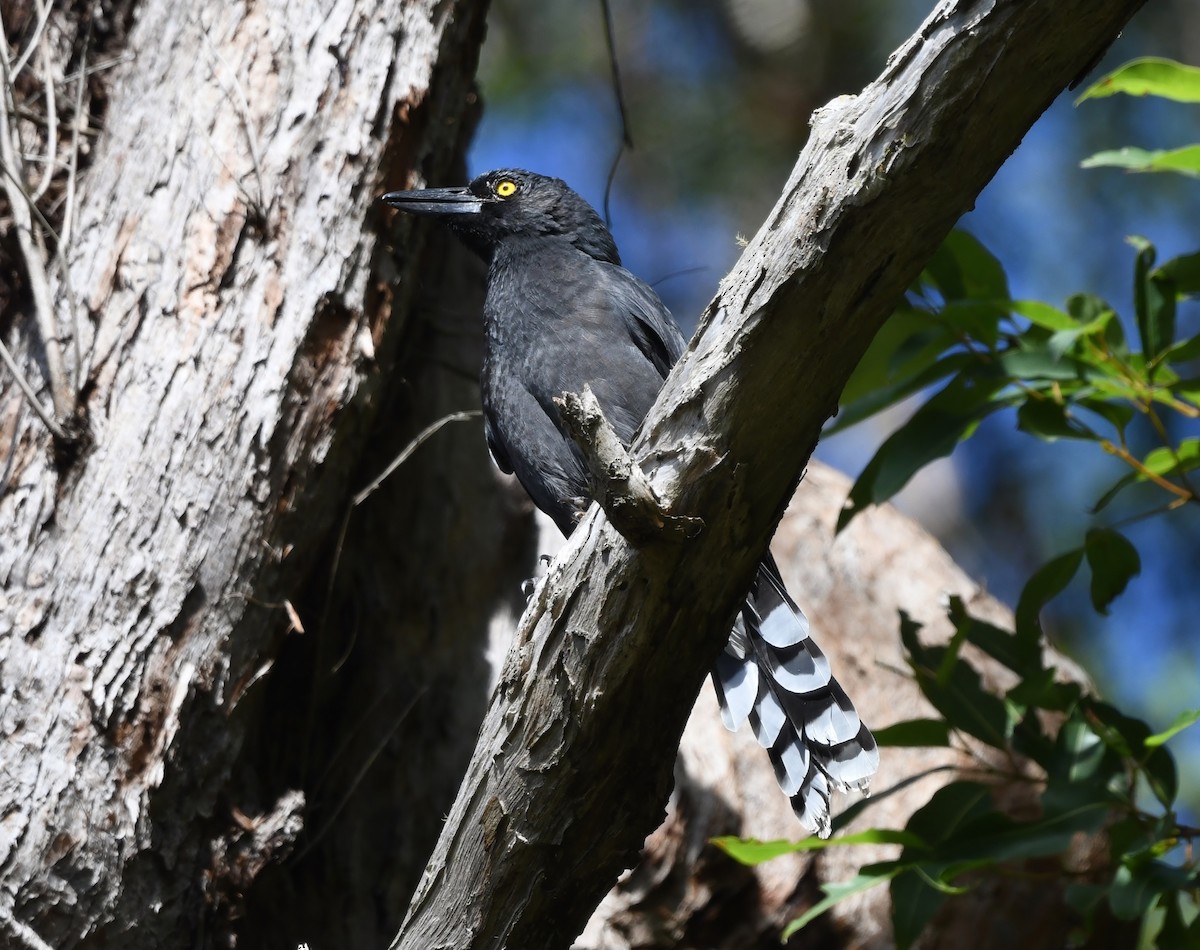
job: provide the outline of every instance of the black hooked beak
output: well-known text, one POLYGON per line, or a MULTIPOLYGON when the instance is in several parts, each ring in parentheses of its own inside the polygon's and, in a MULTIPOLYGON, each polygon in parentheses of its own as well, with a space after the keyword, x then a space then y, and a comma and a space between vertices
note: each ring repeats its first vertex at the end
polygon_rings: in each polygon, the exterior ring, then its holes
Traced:
POLYGON ((478 214, 482 211, 485 201, 474 194, 466 187, 443 188, 393 192, 383 195, 381 200, 400 211, 424 215, 469 215, 478 214))

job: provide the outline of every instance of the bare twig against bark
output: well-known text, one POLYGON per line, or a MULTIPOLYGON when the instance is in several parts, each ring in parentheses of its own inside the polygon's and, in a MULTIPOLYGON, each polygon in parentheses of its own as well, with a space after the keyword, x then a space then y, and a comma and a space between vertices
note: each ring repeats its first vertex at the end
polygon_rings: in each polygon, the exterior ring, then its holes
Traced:
POLYGON ((889 61, 880 78, 857 97, 841 97, 814 117, 812 134, 778 203, 705 314, 699 335, 672 373, 630 452, 657 462, 650 483, 672 509, 701 513, 707 526, 692 543, 632 549, 607 522, 593 514, 579 525, 523 619, 455 804, 393 948, 563 947, 576 936, 599 899, 662 816, 677 744, 689 709, 787 497, 856 362, 911 280, 1042 111, 1142 5, 1141 0, 1028 0, 1022 4, 945 1, 889 61))
POLYGON ((700 518, 671 515, 661 503, 641 468, 631 457, 605 416, 590 386, 585 386, 581 394, 565 393, 553 399, 566 426, 587 460, 593 484, 593 494, 614 526, 631 543, 639 546, 657 539, 681 540, 692 537, 704 526, 700 518))
MULTIPOLYGON (((28 192, 22 175, 23 163, 11 99, 16 70, 11 61, 8 45, 0 29, 0 164, 4 165, 0 185, 8 195, 14 228, 32 299, 35 318, 42 344, 47 376, 56 422, 47 426, 58 439, 67 438, 60 424, 71 415, 73 401, 61 354, 54 308, 45 266, 45 250, 34 229, 35 198, 28 192)), ((16 375, 21 389, 28 396, 32 388, 20 375, 10 357, 5 354, 5 362, 16 375)), ((54 102, 50 67, 46 64, 47 103, 51 109, 54 102)), ((32 403, 39 417, 46 421, 46 415, 35 398, 32 403)), ((52 152, 47 155, 47 174, 54 157, 52 152)), ((50 140, 54 141, 54 118, 52 114, 50 140)), ((26 54, 36 45, 34 40, 26 54)))

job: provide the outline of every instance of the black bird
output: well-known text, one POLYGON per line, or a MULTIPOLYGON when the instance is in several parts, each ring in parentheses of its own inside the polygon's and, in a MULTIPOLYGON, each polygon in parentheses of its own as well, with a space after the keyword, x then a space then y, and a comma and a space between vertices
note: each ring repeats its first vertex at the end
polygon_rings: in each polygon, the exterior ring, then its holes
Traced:
MULTIPOLYGON (((618 436, 628 445, 686 343, 668 310, 649 286, 623 268, 612 235, 594 209, 560 180, 513 168, 489 172, 463 187, 388 193, 382 200, 401 211, 439 217, 489 265, 485 307, 486 347, 481 380, 486 438, 494 459, 505 473, 514 473, 539 508, 568 536, 591 501, 586 461, 562 425, 553 397, 590 385, 618 436)), ((726 726, 732 730, 748 717, 757 740, 768 750, 780 784, 805 828, 825 838, 830 830, 829 802, 832 789, 866 788, 879 763, 877 746, 810 635, 808 621, 786 592, 773 558, 765 557, 728 641, 711 672, 726 726)))

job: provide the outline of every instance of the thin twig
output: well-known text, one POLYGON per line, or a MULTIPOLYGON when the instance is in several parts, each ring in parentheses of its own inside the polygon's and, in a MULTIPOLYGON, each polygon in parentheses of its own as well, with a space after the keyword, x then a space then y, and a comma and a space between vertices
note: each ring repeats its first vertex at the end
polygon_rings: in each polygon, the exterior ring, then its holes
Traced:
POLYGON ((621 143, 611 165, 607 178, 604 199, 604 215, 606 225, 611 226, 610 195, 619 163, 626 148, 630 149, 634 148, 620 76, 615 44, 612 12, 609 0, 601 0, 606 43, 608 52, 613 88, 621 125, 621 143))
POLYGON ((333 825, 365 777, 367 773, 380 756, 395 733, 425 693, 427 686, 423 685, 414 694, 404 708, 400 711, 392 725, 388 728, 362 765, 347 785, 345 792, 329 814, 322 825, 318 828, 292 861, 298 864, 319 842, 333 825))
POLYGON ((77 304, 69 276, 68 257, 74 224, 75 200, 80 142, 84 118, 84 94, 87 74, 86 62, 91 38, 91 21, 89 20, 85 31, 80 54, 80 67, 77 78, 70 150, 65 188, 61 234, 57 243, 58 261, 69 308, 74 324, 73 343, 75 362, 74 391, 80 393, 91 367, 86 365, 83 347, 84 326, 81 312, 77 304))
MULTIPOLYGON (((35 246, 32 212, 36 207, 17 173, 20 166, 16 157, 20 151, 15 128, 10 122, 10 97, 13 87, 7 43, 0 29, 0 80, 4 87, 0 92, 0 163, 12 184, 6 189, 20 252, 23 260, 33 302, 35 318, 44 349, 44 357, 53 407, 57 419, 66 419, 71 413, 71 397, 56 331, 54 313, 44 259, 35 246)), ((62 438, 62 429, 56 425, 56 435, 62 438)))
MULTIPOLYGON (((85 78, 134 60, 133 53, 124 53, 118 56, 96 62, 64 77, 64 82, 68 83, 76 80, 82 74, 85 78)), ((88 36, 90 37, 90 22, 88 36)))
POLYGON ((353 497, 351 507, 357 507, 379 488, 382 483, 389 477, 426 441, 444 426, 453 422, 459 422, 482 416, 482 410, 466 410, 444 416, 429 425, 419 433, 385 469, 381 474, 353 497))
POLYGON ((43 408, 36 394, 31 387, 20 370, 7 347, 0 340, 0 357, 14 377, 15 381, 34 411, 55 437, 64 440, 68 437, 55 419, 52 413, 43 408))
POLYGON ((1148 401, 1144 411, 1146 415, 1162 442, 1169 452, 1175 465, 1175 473, 1184 487, 1191 495, 1193 500, 1197 498, 1197 493, 1188 476, 1186 467, 1183 462, 1174 443, 1166 429, 1165 425, 1155 410, 1153 401, 1148 401))
MULTIPOLYGON (((25 50, 11 67, 11 77, 9 81, 14 82, 20 74, 32 55, 33 51, 38 45, 48 20, 53 5, 46 0, 39 2, 40 16, 25 50)), ((6 36, 7 33, 0 18, 0 36, 6 36)), ((4 53, 6 64, 8 61, 8 51, 5 45, 4 53)))
POLYGON ((258 191, 257 201, 247 193, 247 197, 252 205, 257 204, 257 210, 260 216, 265 216, 267 209, 258 142, 249 121, 250 106, 235 72, 222 56, 210 37, 208 29, 203 23, 199 23, 200 33, 206 44, 210 53, 220 66, 229 72, 231 78, 232 90, 221 75, 219 69, 213 68, 213 74, 227 96, 235 100, 236 110, 240 125, 246 138, 250 158, 258 191))
POLYGON ((9 447, 5 460, 3 472, 0 476, 0 499, 6 495, 15 469, 19 442, 17 436, 21 429, 26 404, 22 400, 17 400, 12 420, 12 437, 9 441, 9 447))
MULTIPOLYGON (((420 432, 385 469, 376 479, 354 496, 344 515, 339 530, 329 574, 319 631, 324 632, 338 568, 350 519, 354 509, 363 502, 428 439, 449 423, 463 421, 483 415, 481 410, 469 410, 450 414, 435 421, 420 432)), ((336 673, 346 661, 354 644, 353 638, 331 670, 336 673)))
POLYGON ((52 58, 50 54, 48 40, 43 32, 41 43, 41 60, 44 95, 46 106, 46 134, 45 157, 42 179, 34 190, 32 200, 36 202, 42 198, 51 185, 55 168, 55 162, 58 144, 57 137, 57 109, 52 58))
POLYGON ((1106 439, 1101 439, 1099 443, 1103 450, 1120 459, 1133 469, 1142 477, 1154 483, 1164 490, 1176 496, 1180 504, 1195 500, 1195 496, 1187 489, 1177 485, 1147 468, 1142 461, 1135 456, 1122 444, 1118 444, 1106 439))

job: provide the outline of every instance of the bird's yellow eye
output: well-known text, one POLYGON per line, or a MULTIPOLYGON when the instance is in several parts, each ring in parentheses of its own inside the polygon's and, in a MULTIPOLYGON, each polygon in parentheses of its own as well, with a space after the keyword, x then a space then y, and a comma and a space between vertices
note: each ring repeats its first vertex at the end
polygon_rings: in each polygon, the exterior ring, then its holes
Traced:
POLYGON ((494 187, 495 194, 503 199, 514 195, 518 189, 517 183, 510 179, 501 179, 494 187))

